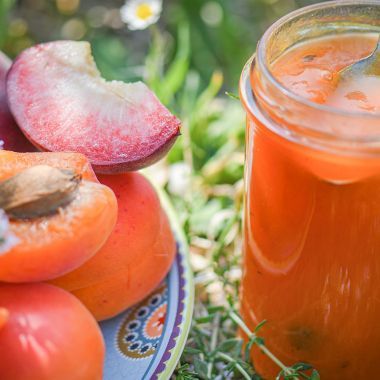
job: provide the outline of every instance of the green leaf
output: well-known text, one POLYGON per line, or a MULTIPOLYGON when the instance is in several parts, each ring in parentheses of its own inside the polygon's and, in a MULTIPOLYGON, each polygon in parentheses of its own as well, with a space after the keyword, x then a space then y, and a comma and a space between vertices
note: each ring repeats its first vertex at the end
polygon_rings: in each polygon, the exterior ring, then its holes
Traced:
POLYGON ((208 367, 206 362, 197 358, 195 359, 194 360, 194 365, 195 371, 201 378, 206 380, 208 377, 207 375, 208 367))
POLYGON ((195 320, 197 323, 202 324, 209 323, 214 319, 214 315, 208 315, 208 316, 197 318, 195 320))
POLYGON ((0 0, 0 48, 2 48, 4 44, 7 35, 8 23, 8 15, 15 2, 15 0, 0 0))
POLYGON ((300 362, 295 364, 290 368, 292 368, 297 371, 305 371, 313 368, 310 364, 306 363, 305 363, 300 362))
POLYGON ((262 321, 255 327, 254 332, 257 333, 267 322, 267 320, 264 320, 262 321))
POLYGON ((245 347, 245 360, 248 361, 249 361, 250 355, 251 350, 254 345, 261 346, 265 345, 264 339, 260 337, 253 335, 245 347))
POLYGON ((181 23, 178 29, 177 53, 173 61, 169 67, 161 83, 160 96, 160 100, 167 105, 170 103, 174 96, 184 83, 189 68, 190 46, 190 31, 188 23, 181 23))
POLYGON ((208 305, 207 310, 210 314, 213 313, 219 312, 223 312, 225 311, 225 307, 223 306, 209 306, 208 305))
POLYGON ((317 370, 314 369, 312 372, 311 377, 310 375, 310 380, 320 380, 320 376, 317 370))
POLYGON ((256 337, 254 341, 254 343, 260 346, 266 345, 265 344, 265 343, 264 339, 260 337, 256 337))
POLYGON ((190 119, 192 116, 196 101, 198 96, 201 80, 199 73, 195 71, 190 70, 186 78, 183 90, 181 91, 181 95, 179 101, 179 107, 181 111, 181 118, 185 118, 190 119))
POLYGON ((227 91, 226 90, 225 94, 232 99, 236 100, 240 100, 240 97, 237 95, 227 91))
POLYGON ((213 216, 224 207, 219 199, 213 199, 206 203, 202 203, 194 206, 193 212, 190 218, 190 221, 193 231, 200 234, 206 235, 208 230, 210 221, 213 216))
POLYGON ((233 350, 231 350, 231 355, 238 358, 242 356, 243 348, 243 344, 244 344, 243 340, 239 340, 239 343, 235 346, 233 350))
POLYGON ((186 347, 184 350, 184 353, 187 354, 194 355, 198 354, 202 352, 201 350, 190 347, 186 347))
POLYGON ((228 339, 221 343, 218 348, 218 351, 225 353, 229 352, 234 351, 238 348, 238 349, 241 348, 242 344, 242 341, 239 339, 228 339))
POLYGON ((277 376, 275 380, 281 380, 283 376, 283 371, 281 371, 277 376))
POLYGON ((152 36, 152 41, 150 49, 145 61, 145 80, 148 85, 156 94, 160 99, 160 94, 162 74, 163 70, 165 53, 165 44, 166 42, 163 36, 155 25, 151 28, 152 36))
POLYGON ((252 339, 246 344, 245 349, 245 360, 248 362, 250 359, 251 350, 254 344, 255 344, 255 340, 253 339, 252 339))
POLYGON ((210 103, 215 97, 221 89, 223 82, 223 75, 221 71, 216 70, 213 74, 209 83, 206 89, 202 92, 198 98, 194 108, 194 113, 197 117, 201 114, 203 110, 208 108, 210 103))
POLYGON ((120 39, 115 37, 101 35, 99 36, 95 36, 91 41, 92 50, 95 60, 100 71, 105 79, 110 80, 133 81, 142 79, 135 74, 128 69, 132 63, 129 61, 130 57, 126 47, 120 39))

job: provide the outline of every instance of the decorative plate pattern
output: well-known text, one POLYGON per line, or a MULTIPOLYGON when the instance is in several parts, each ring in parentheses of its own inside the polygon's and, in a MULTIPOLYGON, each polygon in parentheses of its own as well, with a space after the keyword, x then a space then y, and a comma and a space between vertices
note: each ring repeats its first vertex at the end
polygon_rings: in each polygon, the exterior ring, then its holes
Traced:
POLYGON ((101 327, 105 340, 107 353, 106 358, 104 380, 168 380, 172 374, 184 348, 190 327, 194 300, 194 290, 192 276, 188 260, 188 249, 185 238, 168 199, 161 191, 157 190, 160 196, 162 204, 168 215, 177 240, 177 255, 170 272, 164 282, 149 296, 145 300, 112 319, 101 323, 101 327))
POLYGON ((166 281, 149 297, 135 307, 131 308, 119 329, 117 336, 117 344, 119 351, 128 358, 135 359, 143 359, 154 355, 158 347, 165 323, 167 311, 167 298, 168 291, 166 281))

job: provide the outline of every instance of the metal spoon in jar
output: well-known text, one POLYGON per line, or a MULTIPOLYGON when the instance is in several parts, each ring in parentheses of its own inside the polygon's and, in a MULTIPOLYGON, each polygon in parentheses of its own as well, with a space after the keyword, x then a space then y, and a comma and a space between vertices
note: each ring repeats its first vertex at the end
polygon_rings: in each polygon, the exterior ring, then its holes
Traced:
POLYGON ((367 76, 380 76, 380 35, 379 37, 376 48, 370 55, 358 61, 343 69, 339 73, 339 80, 351 79, 357 76, 363 76, 363 74, 367 76))

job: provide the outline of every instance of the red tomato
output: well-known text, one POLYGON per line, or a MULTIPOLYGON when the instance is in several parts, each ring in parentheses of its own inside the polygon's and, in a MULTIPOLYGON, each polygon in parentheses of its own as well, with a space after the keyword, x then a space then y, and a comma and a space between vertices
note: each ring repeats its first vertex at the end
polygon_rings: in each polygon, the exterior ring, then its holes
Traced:
POLYGON ((101 380, 102 376, 105 348, 100 330, 95 320, 87 310, 74 296, 59 288, 46 284, 5 285, 0 284, 0 380, 101 380))

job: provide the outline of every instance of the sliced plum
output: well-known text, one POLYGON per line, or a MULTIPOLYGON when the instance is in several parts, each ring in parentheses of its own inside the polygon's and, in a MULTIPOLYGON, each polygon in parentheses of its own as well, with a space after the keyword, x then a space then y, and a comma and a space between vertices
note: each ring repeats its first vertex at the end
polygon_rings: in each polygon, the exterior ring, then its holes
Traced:
POLYGON ((115 81, 107 81, 101 77, 91 53, 91 48, 88 42, 56 41, 34 46, 21 53, 14 62, 7 77, 7 91, 10 108, 19 126, 32 142, 44 151, 58 151, 77 152, 87 155, 97 172, 104 173, 117 173, 139 169, 155 162, 163 156, 170 148, 179 134, 180 121, 163 106, 153 92, 142 82, 130 83, 115 81))
POLYGON ((38 149, 32 145, 23 134, 17 125, 9 109, 6 96, 6 75, 11 65, 11 61, 4 53, 0 52, 0 147, 4 149, 19 152, 32 152, 38 149))

